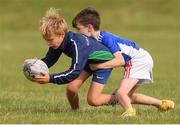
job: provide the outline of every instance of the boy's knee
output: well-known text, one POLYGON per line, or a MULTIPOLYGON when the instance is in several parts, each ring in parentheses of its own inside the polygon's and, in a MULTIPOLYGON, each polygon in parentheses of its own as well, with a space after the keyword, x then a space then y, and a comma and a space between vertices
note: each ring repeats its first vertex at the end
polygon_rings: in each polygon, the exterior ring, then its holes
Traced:
POLYGON ((74 86, 68 85, 67 88, 67 92, 69 92, 74 93, 78 91, 78 88, 74 86))
POLYGON ((98 106, 99 104, 98 103, 98 99, 97 98, 89 97, 87 99, 88 104, 92 106, 98 106))
POLYGON ((134 93, 134 95, 133 93, 130 97, 132 101, 137 100, 138 97, 137 94, 134 93))
POLYGON ((126 92, 121 90, 117 90, 116 95, 123 96, 128 94, 126 92))

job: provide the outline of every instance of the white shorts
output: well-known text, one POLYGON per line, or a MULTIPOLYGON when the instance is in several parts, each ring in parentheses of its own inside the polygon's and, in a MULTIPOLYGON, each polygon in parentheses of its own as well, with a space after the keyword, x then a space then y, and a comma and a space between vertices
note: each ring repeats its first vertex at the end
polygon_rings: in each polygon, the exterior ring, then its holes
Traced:
POLYGON ((131 78, 137 79, 140 81, 137 83, 152 83, 153 81, 153 73, 152 75, 153 62, 152 58, 148 52, 142 49, 140 49, 138 54, 129 61, 125 67, 124 75, 124 79, 131 78))

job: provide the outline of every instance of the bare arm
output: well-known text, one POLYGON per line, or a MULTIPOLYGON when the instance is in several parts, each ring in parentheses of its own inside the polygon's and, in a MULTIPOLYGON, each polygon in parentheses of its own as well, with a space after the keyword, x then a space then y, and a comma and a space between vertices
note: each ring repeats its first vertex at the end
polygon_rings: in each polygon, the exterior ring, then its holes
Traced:
POLYGON ((90 66, 92 70, 101 69, 112 68, 116 68, 122 66, 126 65, 125 64, 124 58, 123 57, 120 51, 118 51, 114 53, 114 58, 112 60, 102 63, 94 64, 90 64, 90 66))

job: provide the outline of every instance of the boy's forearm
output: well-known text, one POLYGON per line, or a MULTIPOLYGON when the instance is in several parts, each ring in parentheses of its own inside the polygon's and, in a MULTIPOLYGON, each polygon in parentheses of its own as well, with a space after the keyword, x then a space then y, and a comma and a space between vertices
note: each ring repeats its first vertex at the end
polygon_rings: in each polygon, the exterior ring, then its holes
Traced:
POLYGON ((59 58, 62 52, 57 52, 59 51, 52 49, 54 48, 49 48, 49 49, 45 57, 41 59, 44 63, 45 62, 48 67, 49 68, 55 64, 59 58))
POLYGON ((76 73, 69 73, 68 75, 68 71, 67 73, 52 74, 50 76, 50 83, 59 84, 59 85, 66 84, 67 84, 75 79, 79 76, 80 72, 76 73))
POLYGON ((90 65, 90 66, 92 70, 101 69, 114 68, 120 67, 121 65, 121 67, 124 66, 124 61, 122 61, 118 59, 115 59, 115 58, 111 60, 103 63, 91 64, 90 65))
POLYGON ((103 69, 106 68, 104 69, 111 68, 116 68, 121 66, 125 66, 124 65, 123 61, 117 59, 113 59, 111 60, 103 63, 99 63, 97 66, 97 68, 103 69))
POLYGON ((122 66, 126 65, 125 64, 124 58, 123 57, 120 51, 118 51, 113 54, 114 56, 114 58, 112 60, 105 62, 101 64, 99 64, 99 68, 116 68, 122 66))

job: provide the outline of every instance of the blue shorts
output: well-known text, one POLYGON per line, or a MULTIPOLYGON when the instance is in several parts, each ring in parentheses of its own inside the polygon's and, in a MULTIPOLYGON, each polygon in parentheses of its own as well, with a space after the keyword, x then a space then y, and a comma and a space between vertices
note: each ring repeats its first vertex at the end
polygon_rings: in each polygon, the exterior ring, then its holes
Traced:
POLYGON ((93 81, 94 81, 101 84, 106 84, 106 82, 107 82, 112 71, 112 69, 111 68, 107 69, 99 69, 95 71, 92 71, 89 66, 89 64, 87 64, 84 69, 86 71, 92 74, 93 75, 92 80, 93 81))

